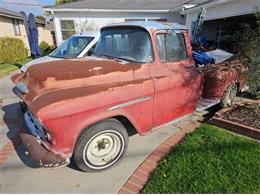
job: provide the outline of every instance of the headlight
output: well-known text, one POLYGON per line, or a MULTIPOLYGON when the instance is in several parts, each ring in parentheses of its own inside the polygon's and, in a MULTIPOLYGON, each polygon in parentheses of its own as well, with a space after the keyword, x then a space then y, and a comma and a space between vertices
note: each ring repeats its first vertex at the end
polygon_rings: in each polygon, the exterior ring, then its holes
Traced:
POLYGON ((22 82, 18 82, 16 85, 16 86, 19 90, 21 92, 25 94, 29 93, 29 90, 27 86, 22 82))

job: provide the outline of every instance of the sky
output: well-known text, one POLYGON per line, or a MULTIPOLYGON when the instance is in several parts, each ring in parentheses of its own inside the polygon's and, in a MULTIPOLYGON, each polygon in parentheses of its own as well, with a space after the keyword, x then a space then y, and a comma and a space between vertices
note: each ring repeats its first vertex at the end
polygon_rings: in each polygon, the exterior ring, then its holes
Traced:
POLYGON ((55 4, 55 0, 0 0, 0 7, 3 8, 19 12, 19 11, 23 11, 26 13, 32 13, 35 15, 43 15, 44 13, 42 7, 47 6, 53 5, 55 4))

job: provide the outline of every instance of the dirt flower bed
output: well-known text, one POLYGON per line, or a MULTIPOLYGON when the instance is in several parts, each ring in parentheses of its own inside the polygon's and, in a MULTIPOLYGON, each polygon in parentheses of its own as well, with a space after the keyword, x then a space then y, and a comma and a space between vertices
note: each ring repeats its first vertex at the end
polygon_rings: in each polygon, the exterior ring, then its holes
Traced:
POLYGON ((252 104, 246 103, 242 105, 236 105, 235 107, 228 111, 223 113, 222 116, 226 119, 248 126, 254 127, 255 128, 260 129, 260 108, 259 103, 254 103, 252 104))

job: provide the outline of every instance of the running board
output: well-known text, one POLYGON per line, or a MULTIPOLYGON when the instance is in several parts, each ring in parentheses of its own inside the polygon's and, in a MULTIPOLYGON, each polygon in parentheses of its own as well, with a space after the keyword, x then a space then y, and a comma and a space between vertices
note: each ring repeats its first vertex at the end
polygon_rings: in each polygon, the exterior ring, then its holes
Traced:
POLYGON ((198 112, 205 110, 219 103, 220 102, 219 100, 209 99, 200 98, 200 99, 197 105, 196 110, 198 112))

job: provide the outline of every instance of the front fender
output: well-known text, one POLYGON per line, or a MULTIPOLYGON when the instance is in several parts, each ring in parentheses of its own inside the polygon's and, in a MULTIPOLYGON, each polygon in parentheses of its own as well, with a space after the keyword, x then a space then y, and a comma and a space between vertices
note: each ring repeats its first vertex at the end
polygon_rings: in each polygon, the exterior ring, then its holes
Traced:
POLYGON ((115 110, 111 111, 107 110, 96 114, 88 112, 84 113, 80 113, 68 116, 57 118, 51 120, 43 121, 44 125, 48 128, 52 135, 54 142, 50 147, 54 150, 63 153, 68 154, 73 153, 74 148, 77 140, 82 131, 83 131, 88 127, 106 119, 111 118, 118 116, 122 116, 127 118, 140 134, 143 134, 149 127, 139 123, 141 122, 135 119, 139 116, 133 116, 133 114, 123 109, 115 110))

